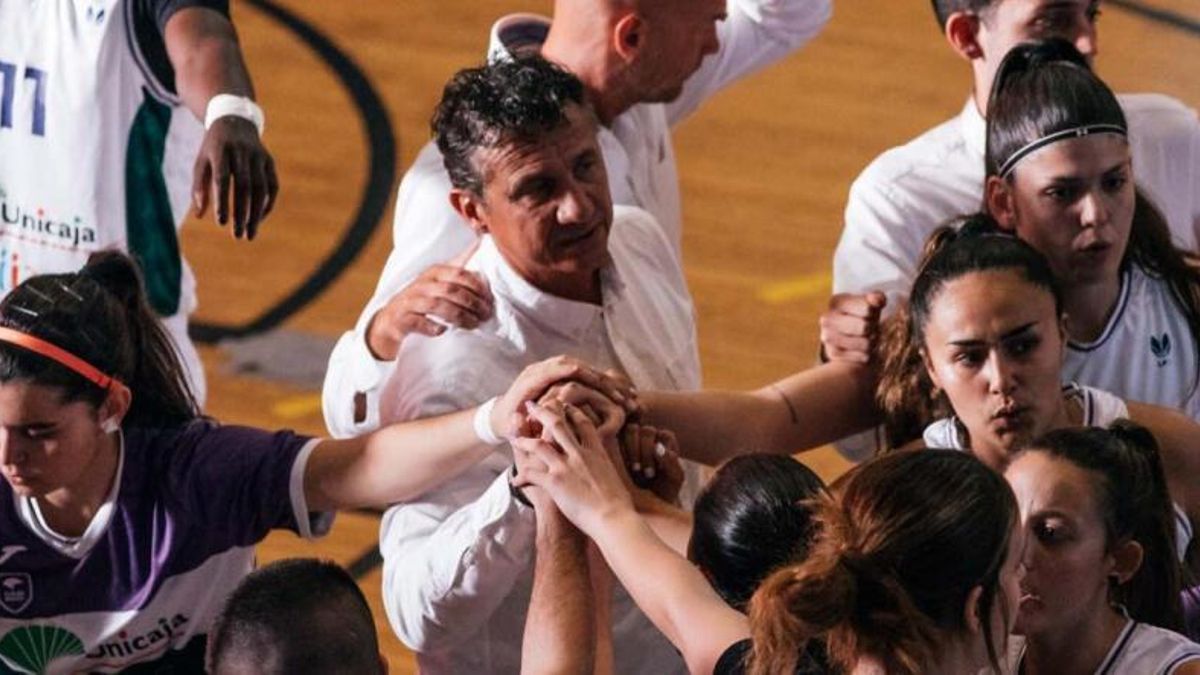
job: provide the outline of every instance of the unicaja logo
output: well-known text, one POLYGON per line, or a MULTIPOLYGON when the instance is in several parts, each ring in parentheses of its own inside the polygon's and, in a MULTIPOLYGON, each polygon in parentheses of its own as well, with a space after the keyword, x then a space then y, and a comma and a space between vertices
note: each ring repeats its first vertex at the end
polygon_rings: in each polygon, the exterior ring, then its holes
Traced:
POLYGON ((32 209, 23 206, 10 199, 2 187, 0 190, 0 225, 6 233, 20 234, 42 243, 71 249, 96 242, 97 233, 94 227, 85 224, 80 216, 75 216, 70 222, 53 217, 40 207, 32 209))
POLYGON ((16 628, 5 635, 0 641, 0 661, 12 671, 32 675, 42 675, 47 672, 52 663, 59 658, 82 656, 85 652, 83 642, 70 631, 54 626, 29 625, 16 628))

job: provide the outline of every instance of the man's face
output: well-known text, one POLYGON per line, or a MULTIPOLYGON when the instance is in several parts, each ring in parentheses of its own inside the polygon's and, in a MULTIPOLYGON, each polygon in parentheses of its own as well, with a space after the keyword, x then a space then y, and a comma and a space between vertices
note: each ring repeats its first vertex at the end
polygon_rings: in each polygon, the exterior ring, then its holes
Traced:
POLYGON ((510 142, 477 151, 475 161, 485 182, 478 216, 507 262, 523 277, 536 285, 545 280, 593 273, 608 263, 607 240, 612 218, 612 207, 604 163, 596 137, 596 120, 590 111, 576 104, 568 104, 565 123, 535 141, 510 142))
POLYGON ((698 70, 705 57, 716 52, 720 46, 716 25, 726 18, 725 0, 657 0, 657 4, 649 4, 643 15, 645 29, 638 67, 643 102, 669 102, 678 98, 686 81, 698 70))
POLYGON ((998 0, 981 12, 977 40, 981 49, 986 82, 979 83, 990 90, 992 80, 1003 58, 1012 48, 1020 43, 1050 38, 1062 38, 1072 43, 1090 62, 1098 52, 1097 19, 1100 13, 1098 0, 998 0))

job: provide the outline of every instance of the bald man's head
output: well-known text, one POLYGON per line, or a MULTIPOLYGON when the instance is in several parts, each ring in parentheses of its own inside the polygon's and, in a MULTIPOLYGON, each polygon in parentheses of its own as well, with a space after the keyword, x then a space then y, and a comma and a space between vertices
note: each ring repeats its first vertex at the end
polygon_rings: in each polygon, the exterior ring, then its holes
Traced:
POLYGON ((719 49, 716 26, 726 16, 725 0, 556 0, 551 32, 542 54, 576 73, 594 98, 593 103, 602 120, 609 119, 630 106, 646 102, 668 102, 679 96, 687 79, 697 71, 704 57, 719 49))

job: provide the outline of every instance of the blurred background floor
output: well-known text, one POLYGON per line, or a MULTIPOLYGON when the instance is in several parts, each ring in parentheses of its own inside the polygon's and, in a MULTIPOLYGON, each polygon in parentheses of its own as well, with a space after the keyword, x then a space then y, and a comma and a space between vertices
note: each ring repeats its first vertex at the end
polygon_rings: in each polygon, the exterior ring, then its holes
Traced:
MULTIPOLYGON (((319 386, 325 355, 338 335, 351 327, 374 286, 392 242, 390 227, 395 183, 428 137, 428 118, 444 83, 456 69, 481 62, 493 19, 514 11, 550 12, 550 0, 355 0, 346 3, 303 0, 233 0, 232 10, 268 122, 266 141, 277 160, 282 186, 279 204, 256 242, 238 243, 211 222, 188 223, 183 244, 199 281, 200 308, 194 317, 208 340, 269 327, 286 331, 284 341, 213 344, 201 349, 209 373, 209 412, 223 421, 322 433, 319 386), (352 249, 344 244, 360 239, 366 245, 329 284, 320 283, 352 249), (281 344, 287 345, 284 372, 277 367, 281 344)), ((801 52, 720 94, 674 132, 683 195, 685 264, 697 308, 704 377, 708 387, 749 388, 814 364, 817 352, 816 320, 829 295, 831 255, 839 237, 846 194, 853 177, 877 154, 958 113, 969 90, 969 71, 944 44, 926 0, 841 0, 826 31, 801 52)), ((1098 71, 1119 92, 1163 92, 1200 108, 1200 0, 1107 1, 1103 5, 1098 71)), ((378 536, 378 517, 370 512, 341 515, 331 535, 314 544, 287 534, 272 535, 260 548, 261 560, 315 554, 354 566, 370 599, 394 673, 415 673, 415 663, 387 626, 379 596, 380 574, 369 555, 378 536)), ((828 479, 839 475, 847 465, 829 449, 808 453, 804 459, 828 479)))

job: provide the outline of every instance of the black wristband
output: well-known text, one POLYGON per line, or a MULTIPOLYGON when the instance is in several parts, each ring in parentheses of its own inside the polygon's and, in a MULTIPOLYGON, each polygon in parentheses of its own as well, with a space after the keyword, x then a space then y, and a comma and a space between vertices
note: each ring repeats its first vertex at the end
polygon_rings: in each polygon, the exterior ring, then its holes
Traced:
POLYGON ((510 495, 521 504, 529 508, 534 508, 532 504, 525 495, 522 488, 515 486, 512 481, 517 475, 517 467, 515 463, 511 467, 508 480, 510 495))

